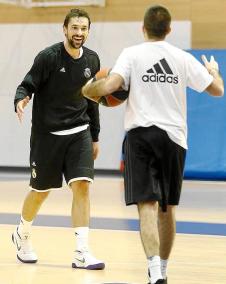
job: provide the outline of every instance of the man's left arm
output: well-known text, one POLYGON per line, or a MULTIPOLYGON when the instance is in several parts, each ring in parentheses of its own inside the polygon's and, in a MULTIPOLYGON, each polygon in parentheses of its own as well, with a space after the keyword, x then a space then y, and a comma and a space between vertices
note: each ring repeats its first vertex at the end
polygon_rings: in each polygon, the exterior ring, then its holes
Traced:
POLYGON ((92 138, 93 144, 94 159, 96 159, 97 156, 99 151, 98 143, 99 137, 100 128, 99 111, 99 106, 97 103, 90 100, 87 100, 88 105, 87 112, 88 115, 90 119, 90 130, 92 138))

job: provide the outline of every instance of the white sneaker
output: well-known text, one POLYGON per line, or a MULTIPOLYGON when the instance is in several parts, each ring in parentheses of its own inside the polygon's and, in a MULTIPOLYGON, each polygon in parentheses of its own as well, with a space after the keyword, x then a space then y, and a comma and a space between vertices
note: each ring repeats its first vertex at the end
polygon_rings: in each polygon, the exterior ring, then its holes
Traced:
POLYGON ((21 262, 26 263, 36 263, 38 259, 36 254, 33 250, 30 239, 30 236, 28 235, 21 236, 18 232, 18 227, 17 227, 12 235, 12 240, 16 247, 17 251, 17 257, 21 262))
POLYGON ((87 251, 82 252, 77 250, 76 249, 74 259, 72 263, 72 267, 75 268, 93 270, 101 270, 105 268, 105 263, 102 261, 97 259, 93 256, 87 251))

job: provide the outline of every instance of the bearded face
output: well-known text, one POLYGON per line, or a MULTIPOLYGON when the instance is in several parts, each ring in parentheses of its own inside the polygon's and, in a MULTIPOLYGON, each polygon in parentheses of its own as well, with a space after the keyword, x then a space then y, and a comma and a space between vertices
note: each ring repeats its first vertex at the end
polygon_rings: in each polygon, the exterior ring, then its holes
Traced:
POLYGON ((85 42, 88 36, 89 30, 89 22, 87 18, 85 17, 74 17, 70 19, 70 20, 67 27, 64 26, 64 33, 67 41, 70 48, 79 49, 85 42))

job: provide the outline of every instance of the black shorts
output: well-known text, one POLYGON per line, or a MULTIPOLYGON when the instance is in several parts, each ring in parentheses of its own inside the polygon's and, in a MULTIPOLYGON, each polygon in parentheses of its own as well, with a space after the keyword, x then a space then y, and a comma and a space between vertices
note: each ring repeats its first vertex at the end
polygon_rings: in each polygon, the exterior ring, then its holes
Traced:
POLYGON ((125 185, 125 199, 126 205, 135 204, 147 201, 159 201, 164 211, 167 205, 178 205, 180 197, 182 184, 186 150, 171 140, 165 131, 155 126, 150 127, 141 127, 130 130, 127 134, 124 145, 125 159, 124 181, 125 185))
POLYGON ((94 176, 94 168, 93 153, 92 140, 89 128, 88 129, 71 135, 60 135, 48 134, 32 133, 31 138, 30 165, 31 172, 30 185, 32 188, 38 191, 46 191, 53 188, 53 189, 62 188, 63 175, 68 185, 75 180, 85 180, 92 181, 94 176))

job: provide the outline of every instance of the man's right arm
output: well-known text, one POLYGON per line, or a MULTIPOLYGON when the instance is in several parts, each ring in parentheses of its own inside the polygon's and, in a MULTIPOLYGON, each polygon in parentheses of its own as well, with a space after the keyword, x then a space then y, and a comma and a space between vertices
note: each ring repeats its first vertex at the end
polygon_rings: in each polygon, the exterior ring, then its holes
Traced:
POLYGON ((92 99, 92 98, 96 98, 110 94, 116 91, 122 86, 124 81, 122 77, 119 74, 113 73, 107 77, 103 79, 98 80, 94 82, 89 82, 82 88, 82 92, 85 97, 92 99))
POLYGON ((27 74, 22 82, 17 88, 14 100, 14 107, 20 122, 22 122, 23 115, 24 113, 24 109, 29 102, 32 96, 32 94, 34 91, 32 89, 30 79, 31 77, 28 71, 28 74, 27 74))
POLYGON ((18 103, 28 97, 30 99, 31 99, 33 91, 29 91, 29 90, 26 86, 26 78, 28 75, 28 73, 22 82, 17 88, 15 96, 14 101, 15 112, 17 112, 17 107, 18 103))
POLYGON ((38 88, 43 80, 45 80, 46 74, 47 74, 48 66, 45 66, 46 58, 45 54, 42 51, 35 59, 33 64, 30 70, 26 75, 22 82, 21 83, 17 88, 14 100, 14 104, 15 112, 17 112, 20 121, 21 121, 23 113, 24 108, 32 97, 32 95, 38 88))
POLYGON ((110 75, 103 79, 100 79, 94 82, 93 83, 91 79, 82 89, 82 92, 84 96, 98 102, 98 97, 105 96, 109 94, 111 94, 116 91, 121 87, 125 86, 125 78, 128 78, 130 74, 130 67, 129 69, 130 63, 129 65, 130 60, 127 52, 125 48, 122 52, 118 58, 115 65, 110 74, 110 75))

